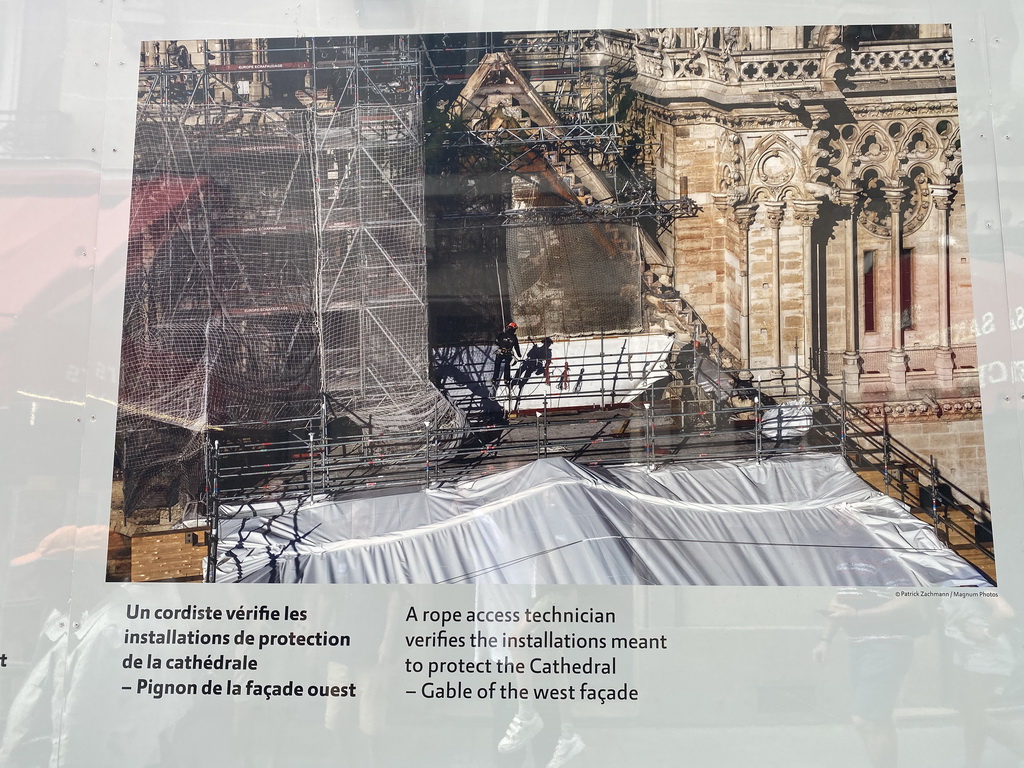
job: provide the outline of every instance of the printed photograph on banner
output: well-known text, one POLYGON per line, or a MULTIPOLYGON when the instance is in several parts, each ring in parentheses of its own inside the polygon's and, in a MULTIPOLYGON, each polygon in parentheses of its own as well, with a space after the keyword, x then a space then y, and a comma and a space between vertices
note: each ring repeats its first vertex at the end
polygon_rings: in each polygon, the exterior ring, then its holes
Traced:
POLYGON ((952 32, 946 24, 671 28, 353 37, 153 40, 141 47, 108 572, 111 581, 842 586, 919 587, 992 584, 996 577, 983 439, 952 32))

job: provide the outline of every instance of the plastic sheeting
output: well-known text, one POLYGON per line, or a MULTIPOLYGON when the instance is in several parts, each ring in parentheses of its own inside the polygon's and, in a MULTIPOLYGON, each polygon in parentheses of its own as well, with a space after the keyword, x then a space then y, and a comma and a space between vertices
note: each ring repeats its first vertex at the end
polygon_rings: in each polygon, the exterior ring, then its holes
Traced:
POLYGON ((452 487, 395 495, 318 502, 281 514, 222 521, 217 580, 333 583, 430 583, 909 586, 988 583, 974 568, 939 542, 930 527, 910 514, 904 505, 874 490, 851 471, 842 456, 804 455, 755 460, 668 465, 649 472, 645 467, 585 468, 561 459, 547 459, 452 487))

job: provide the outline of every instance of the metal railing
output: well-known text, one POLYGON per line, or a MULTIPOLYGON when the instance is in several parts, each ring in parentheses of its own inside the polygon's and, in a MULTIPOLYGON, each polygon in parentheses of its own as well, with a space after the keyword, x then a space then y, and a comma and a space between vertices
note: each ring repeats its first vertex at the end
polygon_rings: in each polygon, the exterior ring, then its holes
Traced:
MULTIPOLYGON (((957 512, 971 517, 985 505, 940 474, 933 462, 918 455, 891 436, 886 423, 879 424, 800 368, 778 369, 730 371, 728 375, 753 382, 753 397, 724 397, 693 381, 681 385, 681 396, 658 400, 653 386, 631 404, 564 411, 553 409, 545 399, 540 408, 515 412, 490 424, 480 420, 464 429, 440 428, 428 422, 416 430, 378 434, 365 427, 357 434, 329 436, 312 419, 285 439, 268 442, 249 440, 226 441, 220 432, 212 434, 208 449, 208 508, 214 533, 210 538, 211 562, 215 560, 218 521, 235 516, 272 515, 313 500, 402 489, 432 488, 520 466, 539 459, 561 458, 590 468, 641 463, 651 468, 671 462, 750 458, 757 460, 797 453, 824 452, 843 454, 854 469, 880 472, 885 493, 929 515, 937 534, 948 541, 956 533, 992 563, 993 551, 951 516, 957 512), (793 430, 783 428, 790 417, 799 419, 793 430)), ((978 568, 994 582, 994 567, 978 568)))
POLYGON ((829 402, 839 400, 842 410, 838 417, 842 430, 840 438, 846 458, 855 470, 880 472, 884 491, 891 496, 929 516, 937 536, 947 543, 952 543, 955 535, 961 538, 963 544, 976 551, 985 562, 973 564, 995 583, 995 558, 987 525, 989 506, 941 474, 933 456, 923 457, 892 436, 886 416, 879 422, 819 381, 818 385, 829 402), (974 530, 969 530, 954 518, 954 512, 974 521, 974 530))
MULTIPOLYGON (((480 412, 470 428, 440 428, 428 422, 419 430, 379 433, 365 427, 355 434, 328 437, 313 418, 288 427, 289 436, 266 441, 258 438, 225 439, 226 429, 210 433, 208 466, 209 470, 210 508, 225 514, 253 514, 261 509, 272 513, 276 502, 407 486, 434 486, 528 463, 540 458, 561 457, 588 466, 752 457, 758 460, 779 454, 801 451, 842 451, 834 403, 810 401, 809 379, 797 379, 795 368, 787 378, 765 380, 756 385, 758 397, 729 403, 710 395, 694 382, 682 386, 682 397, 657 400, 654 387, 630 403, 563 410, 553 408, 547 397, 531 410, 502 411, 502 417, 487 423, 480 412), (805 426, 801 440, 785 436, 765 418, 769 410, 761 403, 772 398, 779 401, 778 409, 770 412, 779 420, 798 409, 805 426)), ((591 393, 609 396, 596 387, 591 393)), ((753 379, 758 371, 745 371, 753 379)))

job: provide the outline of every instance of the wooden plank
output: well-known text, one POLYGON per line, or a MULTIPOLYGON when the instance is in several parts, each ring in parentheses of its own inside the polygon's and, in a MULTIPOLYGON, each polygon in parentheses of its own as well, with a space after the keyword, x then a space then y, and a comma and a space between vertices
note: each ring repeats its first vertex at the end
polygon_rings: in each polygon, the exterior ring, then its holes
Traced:
POLYGON ((132 538, 131 568, 131 581, 138 581, 193 581, 202 579, 202 561, 207 551, 206 546, 195 546, 189 540, 190 533, 198 533, 201 542, 205 542, 206 530, 199 531, 177 531, 162 533, 140 535, 132 538))

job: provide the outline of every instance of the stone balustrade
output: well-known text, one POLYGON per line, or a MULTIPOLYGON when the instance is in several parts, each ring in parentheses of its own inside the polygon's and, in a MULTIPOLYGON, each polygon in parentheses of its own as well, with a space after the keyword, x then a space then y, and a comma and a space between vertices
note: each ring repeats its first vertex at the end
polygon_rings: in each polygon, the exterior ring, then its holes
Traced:
POLYGON ((735 55, 735 67, 739 75, 740 82, 795 82, 820 79, 822 75, 824 52, 820 50, 808 50, 804 51, 756 52, 743 53, 735 55))
POLYGON ((910 74, 942 74, 952 78, 954 74, 954 54, 951 45, 935 45, 935 41, 924 41, 909 48, 905 42, 869 44, 851 52, 850 68, 854 77, 890 76, 896 74, 903 76, 910 74))

